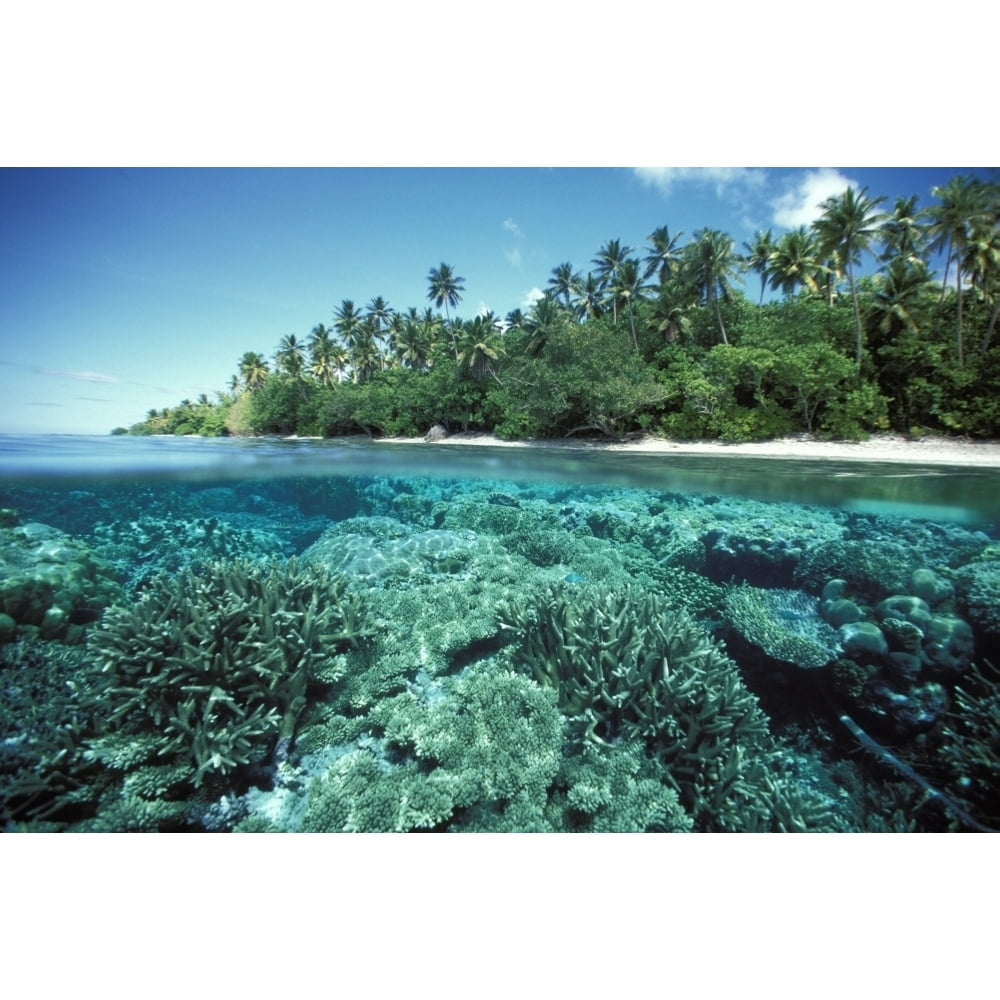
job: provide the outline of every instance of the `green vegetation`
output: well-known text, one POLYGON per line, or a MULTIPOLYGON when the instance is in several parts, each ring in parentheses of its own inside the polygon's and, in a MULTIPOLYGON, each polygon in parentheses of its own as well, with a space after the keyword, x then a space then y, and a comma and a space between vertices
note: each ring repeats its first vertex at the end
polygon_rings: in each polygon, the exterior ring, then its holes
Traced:
POLYGON ((732 237, 718 230, 700 229, 687 244, 662 225, 649 234, 645 254, 612 238, 599 248, 586 275, 564 261, 552 270, 545 296, 525 312, 457 317, 465 281, 446 262, 428 271, 428 299, 437 308, 395 310, 379 295, 362 309, 346 298, 334 311, 331 328, 318 323, 305 341, 286 334, 270 361, 256 351, 245 352, 226 392, 149 413, 129 434, 330 436, 355 433, 418 436, 437 424, 448 430, 490 430, 505 438, 555 437, 585 432, 614 436, 640 431, 683 437, 752 440, 805 431, 822 437, 856 439, 876 431, 1000 435, 1000 355, 993 338, 1000 306, 1000 184, 963 174, 930 191, 935 203, 918 210, 917 196, 897 199, 891 211, 881 211, 885 198, 850 189, 824 202, 815 224, 784 233, 760 232, 737 253, 732 237), (756 305, 734 286, 745 271, 760 275, 760 297, 756 305), (927 255, 944 255, 944 274, 937 280, 927 255), (762 304, 767 286, 784 297, 762 304), (859 277, 855 269, 875 264, 875 271, 859 277))

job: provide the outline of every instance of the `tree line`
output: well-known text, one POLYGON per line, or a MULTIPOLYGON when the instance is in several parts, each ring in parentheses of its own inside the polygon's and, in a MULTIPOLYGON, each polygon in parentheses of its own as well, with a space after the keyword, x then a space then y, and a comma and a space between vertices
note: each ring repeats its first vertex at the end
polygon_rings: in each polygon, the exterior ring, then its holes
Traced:
POLYGON ((678 438, 763 439, 799 431, 835 438, 860 438, 876 430, 1000 437, 1000 353, 994 338, 1000 304, 1000 184, 968 174, 931 189, 935 204, 918 209, 918 195, 888 201, 852 187, 822 203, 816 222, 779 234, 762 230, 738 248, 729 233, 707 227, 685 237, 659 226, 638 249, 611 238, 599 248, 586 271, 564 262, 552 269, 544 295, 528 309, 463 318, 455 313, 465 290, 464 279, 446 262, 427 273, 427 304, 396 311, 379 295, 362 307, 344 298, 327 324, 317 323, 306 340, 286 334, 270 359, 252 350, 244 353, 226 391, 156 411, 121 434, 423 435, 431 428, 490 430, 502 438, 543 438, 588 433, 615 436, 641 431, 678 438), (760 279, 756 301, 734 285, 745 273, 760 279), (931 261, 944 261, 940 278, 931 261))

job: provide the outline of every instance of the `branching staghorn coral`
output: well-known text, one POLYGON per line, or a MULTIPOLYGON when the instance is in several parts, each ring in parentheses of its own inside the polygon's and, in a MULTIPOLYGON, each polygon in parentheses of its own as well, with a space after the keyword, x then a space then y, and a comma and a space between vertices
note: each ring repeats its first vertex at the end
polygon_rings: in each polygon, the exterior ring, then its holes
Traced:
POLYGON ((688 613, 671 607, 664 597, 626 585, 619 589, 547 587, 533 598, 500 605, 501 625, 517 639, 512 661, 530 670, 537 682, 557 688, 560 708, 584 733, 585 740, 604 746, 626 740, 640 740, 660 768, 661 780, 678 792, 682 804, 700 830, 791 829, 830 829, 842 826, 829 801, 819 794, 803 793, 782 772, 786 751, 770 736, 767 718, 741 678, 737 667, 688 613))
MULTIPOLYGON (((103 704, 110 729, 158 736, 157 758, 190 760, 196 787, 209 774, 225 774, 260 757, 275 738, 284 746, 291 740, 314 670, 365 635, 359 598, 347 592, 344 579, 315 568, 300 568, 295 562, 262 564, 237 560, 211 563, 200 570, 189 569, 176 578, 159 577, 132 607, 111 607, 90 634, 90 645, 105 679, 95 698, 103 704)), ((100 739, 91 752, 100 755, 100 739)))
MULTIPOLYGON (((972 664, 967 675, 954 691, 955 710, 947 716, 942 735, 945 741, 942 752, 961 795, 975 808, 992 829, 1000 827, 1000 669, 987 660, 980 666, 972 664)), ((972 828, 983 830, 984 826, 969 822, 967 817, 957 816, 961 821, 972 828)))

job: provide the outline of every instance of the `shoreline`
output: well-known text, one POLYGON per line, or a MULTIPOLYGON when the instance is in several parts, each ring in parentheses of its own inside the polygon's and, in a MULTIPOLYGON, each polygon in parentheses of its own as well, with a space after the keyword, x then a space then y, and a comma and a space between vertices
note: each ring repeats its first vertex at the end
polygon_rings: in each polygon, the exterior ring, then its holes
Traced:
POLYGON ((648 436, 622 441, 555 439, 520 441, 504 441, 487 432, 459 432, 434 442, 423 438, 391 437, 376 439, 377 443, 422 444, 429 447, 458 445, 601 452, 629 452, 646 454, 719 456, 738 455, 770 458, 929 464, 1000 469, 1000 440, 977 441, 936 436, 913 440, 897 434, 876 434, 866 441, 856 442, 815 440, 808 435, 794 435, 762 442, 728 443, 709 441, 678 441, 648 436))

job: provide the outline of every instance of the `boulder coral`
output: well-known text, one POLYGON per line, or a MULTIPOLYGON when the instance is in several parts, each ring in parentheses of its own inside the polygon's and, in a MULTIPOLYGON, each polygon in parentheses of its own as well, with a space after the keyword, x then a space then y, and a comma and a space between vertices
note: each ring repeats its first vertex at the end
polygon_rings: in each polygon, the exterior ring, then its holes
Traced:
POLYGON ((9 642, 18 632, 73 643, 83 639, 82 625, 97 618, 102 610, 122 593, 114 570, 84 543, 49 525, 31 522, 10 527, 0 527, 0 617, 0 634, 9 642))

